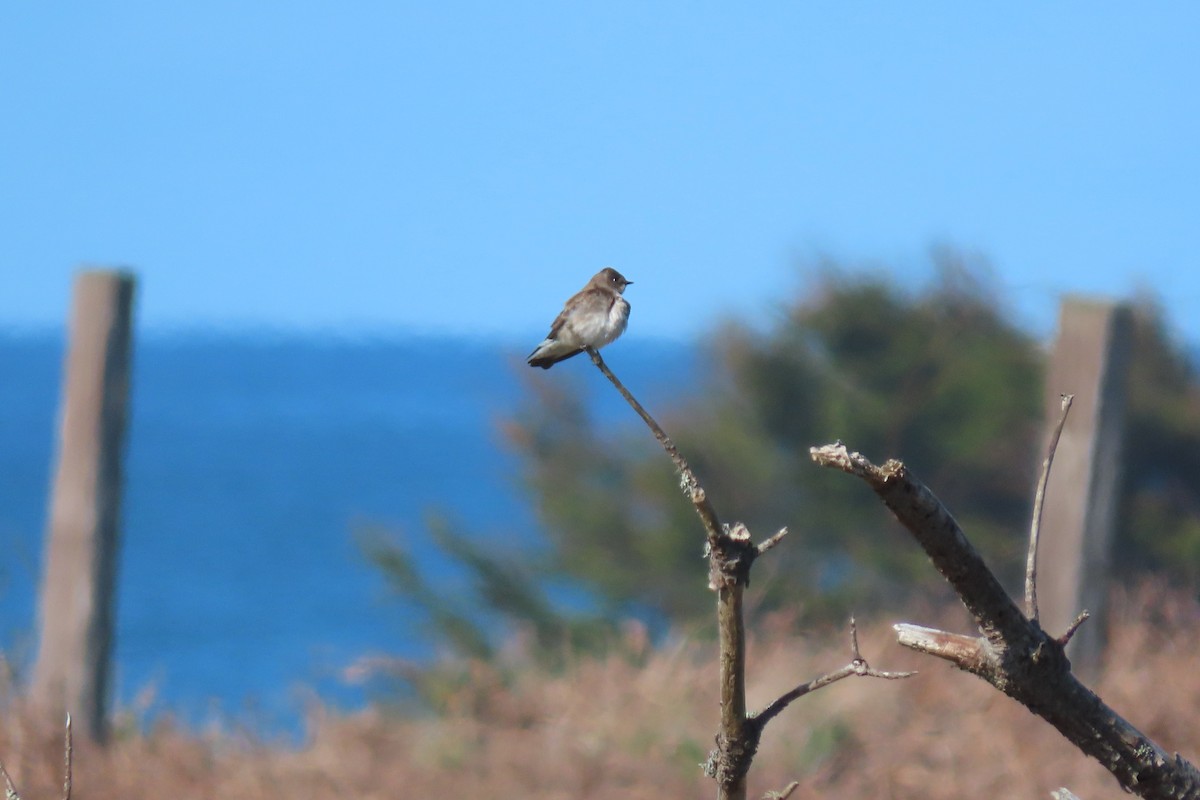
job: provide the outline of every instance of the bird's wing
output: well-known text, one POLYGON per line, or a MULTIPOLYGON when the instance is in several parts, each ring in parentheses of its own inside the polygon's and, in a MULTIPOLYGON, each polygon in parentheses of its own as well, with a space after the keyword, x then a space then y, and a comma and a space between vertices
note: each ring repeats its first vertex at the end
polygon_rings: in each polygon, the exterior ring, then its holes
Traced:
POLYGON ((549 333, 547 339, 557 339, 560 332, 567 322, 572 311, 576 311, 585 305, 590 298, 585 297, 591 293, 588 292, 590 287, 586 287, 574 295, 565 303, 563 309, 553 322, 549 333))
POLYGON ((560 332, 566 323, 568 315, 568 304, 555 319, 552 324, 546 339, 557 339, 560 332))

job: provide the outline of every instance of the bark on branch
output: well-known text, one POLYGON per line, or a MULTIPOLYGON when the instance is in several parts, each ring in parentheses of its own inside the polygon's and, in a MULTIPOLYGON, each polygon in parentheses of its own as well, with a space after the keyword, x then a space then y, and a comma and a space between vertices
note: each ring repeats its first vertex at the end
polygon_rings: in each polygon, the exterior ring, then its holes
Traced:
POLYGON ((891 680, 906 678, 916 674, 916 672, 888 672, 873 669, 862 656, 859 650, 855 620, 851 617, 850 628, 852 659, 847 665, 835 671, 828 673, 788 691, 770 703, 751 718, 757 733, 761 734, 762 728, 792 702, 811 692, 838 681, 852 676, 873 677, 891 680))
POLYGON ((706 533, 706 550, 709 560, 709 587, 717 593, 721 711, 720 731, 717 736, 717 749, 708 761, 713 767, 709 773, 718 783, 718 797, 722 800, 744 800, 746 793, 745 777, 757 746, 757 738, 752 739, 745 706, 745 637, 743 607, 743 591, 749 580, 750 565, 759 554, 775 544, 787 531, 782 531, 760 547, 754 546, 747 528, 739 523, 730 528, 721 523, 715 509, 688 463, 665 432, 611 371, 595 348, 587 347, 586 351, 594 364, 608 379, 650 429, 680 472, 682 489, 695 508, 706 533))
POLYGON ((1007 594, 941 502, 898 461, 892 460, 879 467, 839 443, 810 450, 815 463, 847 472, 864 480, 924 549, 938 571, 947 579, 975 620, 982 637, 971 637, 909 625, 896 625, 900 644, 945 659, 985 680, 1049 722, 1081 751, 1097 760, 1112 773, 1122 787, 1145 798, 1200 798, 1200 771, 1177 754, 1168 753, 1108 707, 1073 675, 1063 648, 1068 634, 1056 639, 1044 632, 1036 619, 1030 619, 1007 594))
POLYGON ((747 715, 745 697, 746 653, 743 602, 744 589, 749 585, 750 568, 756 558, 776 546, 787 534, 786 527, 756 546, 749 531, 742 523, 724 526, 696 476, 676 446, 654 419, 611 371, 595 348, 585 347, 590 359, 647 425, 680 472, 682 490, 694 506, 706 533, 706 551, 709 561, 709 588, 716 592, 719 642, 721 721, 715 748, 704 766, 706 773, 717 781, 719 800, 744 800, 746 796, 746 776, 754 757, 764 725, 791 702, 803 695, 850 675, 893 678, 907 675, 878 672, 870 668, 858 653, 856 636, 852 632, 854 659, 847 667, 796 688, 756 715, 747 715))

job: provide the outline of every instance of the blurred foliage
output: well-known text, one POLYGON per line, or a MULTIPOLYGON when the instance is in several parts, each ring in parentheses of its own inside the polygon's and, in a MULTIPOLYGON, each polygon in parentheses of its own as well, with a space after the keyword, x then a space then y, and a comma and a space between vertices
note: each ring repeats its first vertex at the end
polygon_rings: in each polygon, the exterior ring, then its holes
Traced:
MULTIPOLYGON (((874 458, 899 457, 940 494, 974 538, 1009 573, 1016 567, 1029 506, 1030 467, 1039 429, 1041 355, 1035 342, 1005 319, 986 280, 955 258, 941 255, 932 285, 913 294, 882 278, 826 271, 815 289, 782 309, 777 322, 763 333, 729 322, 708 342, 707 374, 698 394, 660 420, 689 459, 726 522, 744 521, 759 540, 787 525, 792 537, 755 567, 767 607, 801 603, 808 616, 826 617, 898 600, 915 587, 942 592, 940 580, 860 483, 811 465, 809 447, 840 439, 874 458)), ((528 480, 561 568, 617 601, 652 605, 678 620, 707 614, 698 524, 662 454, 629 439, 649 439, 646 430, 595 431, 580 397, 549 381, 536 381, 528 413, 512 425, 511 437, 528 464, 528 480)))
MULTIPOLYGON (((630 638, 611 617, 583 611, 566 612, 551 601, 545 589, 548 577, 544 564, 490 541, 482 541, 460 530, 447 518, 434 514, 426 522, 427 542, 439 551, 440 557, 457 564, 468 580, 465 586, 449 579, 433 584, 425 578, 408 540, 400 532, 372 526, 358 530, 357 538, 367 557, 378 567, 396 593, 415 605, 424 617, 424 624, 439 644, 441 658, 433 666, 402 663, 388 665, 426 707, 442 711, 452 699, 461 702, 463 687, 478 682, 483 663, 502 666, 505 660, 537 665, 540 669, 557 669, 578 653, 612 652, 612 644, 630 638)), ((492 683, 503 683, 505 672, 488 669, 492 683)))
POLYGON ((1135 305, 1133 354, 1129 378, 1129 407, 1123 465, 1122 510, 1116 543, 1115 564, 1122 575, 1151 571, 1194 586, 1200 581, 1200 378, 1195 361, 1169 336, 1162 312, 1152 300, 1142 299, 1135 305))
MULTIPOLYGON (((840 440, 876 461, 899 457, 941 498, 1007 585, 1019 587, 1033 490, 1042 456, 1043 346, 1012 322, 983 266, 943 250, 933 254, 934 278, 916 290, 881 275, 825 268, 808 291, 779 308, 767 327, 727 322, 708 338, 696 389, 672 408, 649 408, 687 457, 726 523, 745 522, 760 541, 786 525, 792 534, 755 568, 754 600, 764 610, 786 606, 808 621, 843 619, 847 613, 948 595, 942 580, 862 483, 811 465, 809 447, 840 440)), ((671 465, 646 429, 633 419, 619 428, 598 425, 581 389, 562 374, 525 375, 530 398, 505 432, 525 465, 523 477, 550 542, 536 575, 565 577, 594 591, 594 615, 566 618, 537 590, 528 565, 510 562, 435 524, 435 542, 472 572, 489 612, 528 626, 542 651, 604 640, 605 620, 627 615, 631 609, 652 609, 674 622, 709 618, 712 605, 702 553, 704 535, 671 465)), ((1200 577, 1200 381, 1186 352, 1171 340, 1153 302, 1137 302, 1126 461, 1116 564, 1124 574, 1153 569, 1190 582, 1200 577)), ((469 607, 458 608, 415 580, 410 564, 390 565, 383 554, 378 559, 406 595, 425 598, 432 621, 461 653, 486 656, 492 644, 469 607)), ((620 375, 620 354, 614 349, 609 365, 620 375)))

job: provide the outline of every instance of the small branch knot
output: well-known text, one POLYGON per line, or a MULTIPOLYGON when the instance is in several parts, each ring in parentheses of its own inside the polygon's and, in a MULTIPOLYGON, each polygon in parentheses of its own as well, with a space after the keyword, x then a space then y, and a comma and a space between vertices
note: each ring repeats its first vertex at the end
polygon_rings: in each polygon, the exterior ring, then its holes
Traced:
POLYGON ((709 558, 709 588, 715 591, 736 585, 749 586, 749 575, 751 565, 760 552, 758 547, 753 544, 749 530, 744 524, 739 522, 732 526, 724 525, 720 535, 709 540, 706 552, 709 558))
POLYGON ((707 760, 701 766, 707 776, 715 779, 720 787, 732 787, 746 775, 756 753, 762 728, 752 724, 746 724, 744 737, 738 742, 718 733, 716 739, 716 746, 710 753, 707 760))

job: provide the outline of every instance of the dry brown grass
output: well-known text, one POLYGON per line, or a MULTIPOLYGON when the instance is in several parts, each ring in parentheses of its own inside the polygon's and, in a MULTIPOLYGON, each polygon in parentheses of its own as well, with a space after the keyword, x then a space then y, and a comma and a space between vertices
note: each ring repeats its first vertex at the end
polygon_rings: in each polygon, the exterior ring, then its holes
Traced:
MULTIPOLYGON (((201 798, 332 798, 473 797, 542 799, 712 797, 715 789, 698 767, 711 745, 718 714, 713 646, 683 641, 631 658, 634 641, 623 655, 581 659, 556 675, 530 668, 503 673, 477 665, 440 717, 404 718, 374 710, 348 716, 313 710, 306 744, 300 748, 273 747, 234 733, 195 734, 161 722, 145 731, 121 735, 104 751, 76 742, 74 799, 201 798)), ((909 681, 847 680, 800 700, 768 728, 750 780, 752 797, 799 780, 794 798, 1044 798, 1064 784, 1087 800, 1127 797, 1103 769, 1066 744, 1049 726, 975 678, 898 648, 886 623, 859 626, 863 653, 877 668, 923 670, 909 681)), ((1109 665, 1097 688, 1109 703, 1163 746, 1195 759, 1200 746, 1200 609, 1177 596, 1144 591, 1119 598, 1109 665)), ((750 704, 759 707, 792 685, 843 665, 850 655, 843 631, 798 638, 778 623, 763 625, 750 641, 750 704)), ((61 730, 33 716, 10 696, 0 707, 0 752, 26 800, 61 796, 61 730)), ((945 619, 931 621, 967 631, 961 619, 945 619)))

